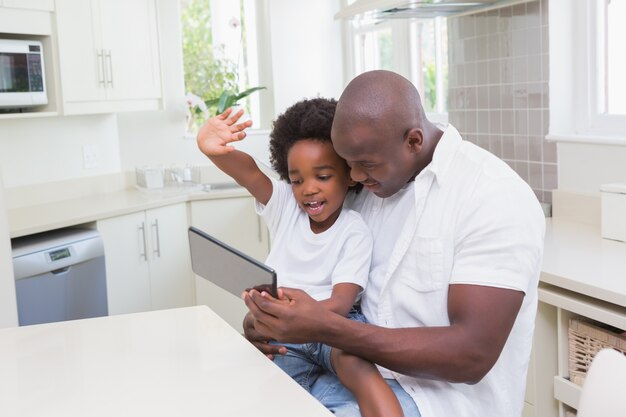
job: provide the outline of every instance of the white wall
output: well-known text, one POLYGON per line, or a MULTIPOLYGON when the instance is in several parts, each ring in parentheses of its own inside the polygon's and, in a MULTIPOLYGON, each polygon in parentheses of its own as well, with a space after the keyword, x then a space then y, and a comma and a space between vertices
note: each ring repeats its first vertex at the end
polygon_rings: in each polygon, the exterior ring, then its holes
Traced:
POLYGON ((582 143, 558 143, 557 147, 558 159, 558 175, 559 179, 558 189, 578 193, 599 193, 600 185, 605 183, 626 182, 626 146, 590 144, 582 143))
POLYGON ((94 115, 90 116, 55 117, 0 120, 0 162, 6 188, 13 187, 116 172, 120 171, 120 153, 117 130, 117 123, 114 115, 94 115), (83 169, 83 149, 85 145, 96 145, 99 155, 99 166, 94 169, 83 169))
POLYGON ((304 98, 319 96, 331 98, 338 98, 344 88, 341 25, 340 20, 334 20, 334 14, 339 10, 340 0, 320 0, 316 1, 300 0, 270 0, 269 5, 269 13, 271 33, 271 42, 274 106, 276 114, 282 113, 287 107, 304 98))
POLYGON ((15 285, 13 273, 11 251, 6 213, 6 206, 4 198, 4 188, 2 182, 2 177, 0 174, 0 328, 7 327, 17 326, 18 323, 15 290, 15 285))

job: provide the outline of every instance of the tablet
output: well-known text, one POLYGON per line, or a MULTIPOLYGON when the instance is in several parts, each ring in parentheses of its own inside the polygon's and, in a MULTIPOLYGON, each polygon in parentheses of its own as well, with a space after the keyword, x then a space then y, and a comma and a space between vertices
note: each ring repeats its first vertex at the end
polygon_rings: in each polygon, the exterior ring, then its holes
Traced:
POLYGON ((194 227, 190 227, 188 232, 192 265, 192 269, 194 273, 238 297, 245 291, 252 289, 264 291, 276 296, 277 279, 276 273, 273 269, 206 233, 194 227))

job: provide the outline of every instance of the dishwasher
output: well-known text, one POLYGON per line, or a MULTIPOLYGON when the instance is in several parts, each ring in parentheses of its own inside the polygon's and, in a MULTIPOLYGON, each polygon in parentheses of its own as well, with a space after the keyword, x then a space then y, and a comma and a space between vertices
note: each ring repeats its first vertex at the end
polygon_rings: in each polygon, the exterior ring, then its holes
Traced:
POLYGON ((104 247, 98 232, 94 230, 69 228, 12 239, 12 251, 19 322, 20 326, 103 316, 108 315, 104 247))

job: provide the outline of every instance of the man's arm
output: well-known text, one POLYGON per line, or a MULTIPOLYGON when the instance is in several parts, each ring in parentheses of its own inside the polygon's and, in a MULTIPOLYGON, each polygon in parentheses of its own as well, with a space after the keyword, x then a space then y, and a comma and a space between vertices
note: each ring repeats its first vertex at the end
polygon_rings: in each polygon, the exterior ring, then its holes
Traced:
POLYGON ((243 113, 242 109, 229 118, 233 108, 229 108, 224 113, 208 119, 198 132, 197 141, 199 149, 221 170, 230 176, 239 184, 247 189, 258 202, 265 205, 269 200, 272 194, 272 182, 259 168, 251 156, 228 145, 229 143, 242 140, 246 137, 245 129, 251 126, 253 122, 249 121, 237 124, 243 113))
POLYGON ((263 334, 282 342, 321 342, 343 350, 405 375, 470 384, 480 381, 496 362, 505 344, 523 300, 523 292, 493 287, 455 284, 449 287, 448 308, 451 326, 391 329, 352 321, 328 311, 300 290, 282 289, 285 296, 291 300, 287 304, 273 299, 267 294, 252 292, 244 298, 255 321, 255 328, 263 334))

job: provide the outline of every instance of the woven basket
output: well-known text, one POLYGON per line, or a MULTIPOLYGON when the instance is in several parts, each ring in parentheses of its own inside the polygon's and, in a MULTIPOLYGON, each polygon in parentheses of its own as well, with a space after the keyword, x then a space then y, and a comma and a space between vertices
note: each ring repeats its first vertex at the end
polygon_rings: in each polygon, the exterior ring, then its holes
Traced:
POLYGON ((578 385, 582 386, 587 372, 596 353, 602 349, 607 348, 612 348, 626 355, 626 338, 620 330, 607 325, 592 323, 587 320, 579 318, 570 319, 568 332, 569 346, 569 373, 570 381, 578 385))

